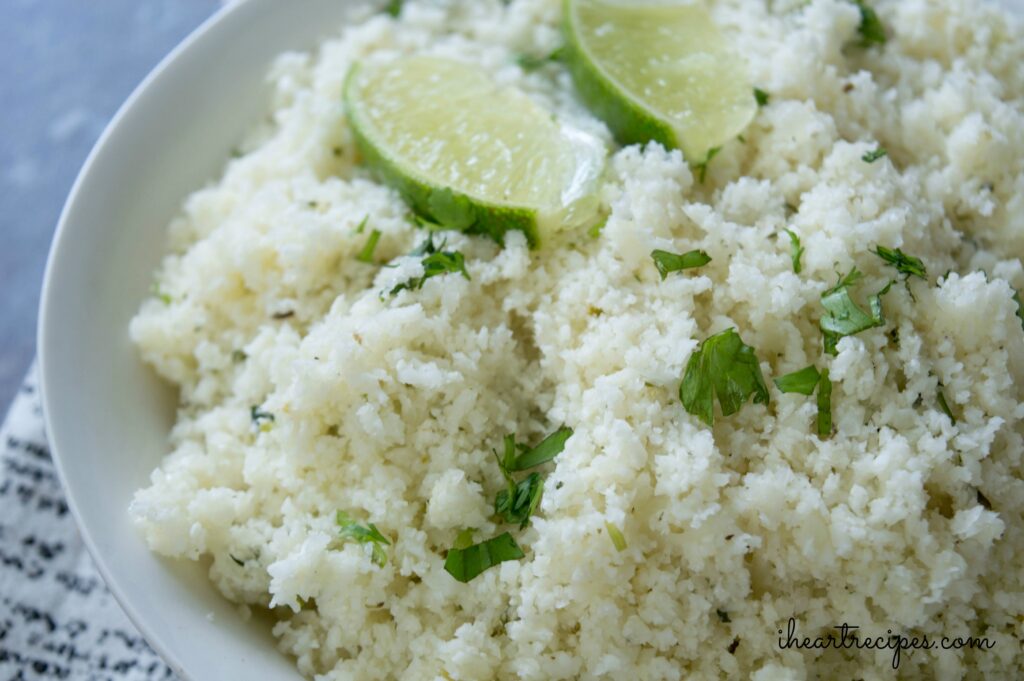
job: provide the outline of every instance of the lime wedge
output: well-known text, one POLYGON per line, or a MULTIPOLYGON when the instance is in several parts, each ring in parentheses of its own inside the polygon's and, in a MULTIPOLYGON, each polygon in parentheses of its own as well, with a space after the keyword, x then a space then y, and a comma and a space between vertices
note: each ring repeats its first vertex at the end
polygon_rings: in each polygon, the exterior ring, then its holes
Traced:
POLYGON ((498 86, 479 68, 457 61, 426 56, 411 56, 380 64, 356 64, 348 75, 344 91, 345 108, 358 146, 366 162, 386 182, 397 189, 418 215, 445 228, 489 235, 500 242, 509 229, 522 230, 534 247, 545 232, 592 223, 598 210, 597 181, 603 169, 607 150, 596 138, 555 122, 552 115, 515 88, 498 86))
POLYGON ((565 0, 566 60, 582 98, 596 115, 604 121, 623 145, 656 141, 668 148, 680 148, 689 162, 698 163, 707 159, 708 153, 741 133, 756 114, 757 105, 743 59, 731 51, 701 0, 565 0))

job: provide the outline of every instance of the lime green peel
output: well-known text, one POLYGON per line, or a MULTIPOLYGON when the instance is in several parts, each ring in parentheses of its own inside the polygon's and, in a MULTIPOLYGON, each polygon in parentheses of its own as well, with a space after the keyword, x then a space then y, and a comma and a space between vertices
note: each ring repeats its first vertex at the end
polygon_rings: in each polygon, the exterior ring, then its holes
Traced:
POLYGON ((396 189, 421 219, 439 228, 488 235, 500 243, 510 229, 524 232, 531 246, 537 246, 547 232, 590 224, 598 211, 597 186, 607 152, 599 140, 556 122, 550 114, 517 89, 497 86, 479 67, 457 61, 421 55, 400 58, 386 63, 358 64, 349 72, 344 89, 344 102, 351 128, 364 161, 384 181, 396 189))
POLYGON ((732 51, 701 0, 564 0, 565 58, 581 97, 592 111, 605 122, 621 144, 657 142, 670 149, 680 149, 690 163, 701 163, 710 152, 741 134, 756 114, 757 104, 743 58, 732 51))

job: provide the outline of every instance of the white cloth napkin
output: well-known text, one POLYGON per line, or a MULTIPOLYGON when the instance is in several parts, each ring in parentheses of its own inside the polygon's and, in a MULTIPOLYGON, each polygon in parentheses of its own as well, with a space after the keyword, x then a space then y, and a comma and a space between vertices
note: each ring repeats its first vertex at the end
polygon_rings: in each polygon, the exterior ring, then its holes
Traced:
POLYGON ((104 584, 84 546, 65 501, 47 446, 35 370, 31 369, 0 428, 0 679, 13 681, 45 679, 143 681, 174 679, 173 673, 132 626, 104 584))

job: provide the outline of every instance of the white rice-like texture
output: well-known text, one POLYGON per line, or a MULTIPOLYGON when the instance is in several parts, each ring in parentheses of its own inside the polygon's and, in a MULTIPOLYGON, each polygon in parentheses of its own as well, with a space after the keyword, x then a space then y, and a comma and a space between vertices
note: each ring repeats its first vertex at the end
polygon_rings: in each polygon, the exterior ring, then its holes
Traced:
POLYGON ((875 4, 891 38, 884 47, 859 48, 859 9, 848 0, 714 0, 709 4, 723 32, 749 60, 753 82, 772 96, 743 136, 713 159, 703 185, 680 155, 655 145, 620 148, 575 97, 568 73, 556 62, 526 74, 515 57, 546 54, 561 43, 556 0, 409 0, 399 19, 370 15, 312 53, 282 55, 271 71, 272 117, 246 140, 219 180, 189 197, 170 229, 170 251, 156 277, 170 302, 147 300, 130 327, 144 359, 181 391, 169 454, 129 510, 153 551, 210 563, 209 577, 233 602, 273 610, 279 643, 306 676, 333 681, 448 679, 1024 679, 1024 483, 1022 475, 1024 333, 1013 296, 1024 284, 1024 38, 1013 18, 977 0, 880 0, 875 4), (611 158, 601 197, 611 216, 599 237, 565 233, 532 252, 517 232, 501 247, 481 237, 447 234, 448 246, 464 252, 471 279, 448 274, 391 298, 380 293, 421 271, 418 258, 406 256, 423 238, 398 196, 359 168, 341 101, 343 79, 355 59, 424 51, 469 60, 609 143, 611 158), (772 393, 769 406, 749 404, 710 428, 684 410, 677 395, 685 364, 701 340, 731 326, 754 348, 772 393), (897 273, 870 251, 880 244, 923 258, 931 280, 897 284, 884 299, 887 325, 841 340, 837 357, 821 357, 820 294, 855 265, 866 274, 854 297, 862 301, 897 273), (503 482, 492 453, 507 432, 534 443, 564 423, 576 432, 546 473, 543 501, 527 530, 494 524, 492 503, 503 482), (801 636, 819 637, 845 621, 867 635, 984 636, 991 650, 908 650, 894 673, 891 650, 781 650, 778 633, 793 616, 801 636), (443 570, 445 552, 465 527, 477 528, 477 541, 510 529, 527 554, 462 585, 443 570), (823 442, 814 431, 815 399, 778 392, 769 379, 814 364, 831 367, 836 434, 823 442), (375 525, 393 541, 383 568, 370 561, 365 546, 339 538, 334 515, 339 508, 375 525), (705 249, 714 261, 661 282, 649 255, 653 250, 705 249), (369 232, 355 232, 363 219, 382 233, 375 266, 355 260, 369 232), (787 226, 804 241, 803 272, 793 273, 787 226), (621 528, 629 548, 616 552, 605 523, 621 528), (253 405, 275 416, 262 430, 250 420, 253 405), (861 157, 881 144, 890 155, 869 165, 861 157), (954 425, 937 404, 942 389, 958 422, 954 425))

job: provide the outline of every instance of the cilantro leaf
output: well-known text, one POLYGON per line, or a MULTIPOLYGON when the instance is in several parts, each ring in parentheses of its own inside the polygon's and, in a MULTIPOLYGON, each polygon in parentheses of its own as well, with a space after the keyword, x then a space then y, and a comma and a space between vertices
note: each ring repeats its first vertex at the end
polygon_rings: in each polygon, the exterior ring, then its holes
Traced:
POLYGON ((831 398, 833 386, 830 377, 828 368, 824 368, 821 373, 818 387, 817 400, 817 406, 818 410, 817 419, 817 429, 819 437, 823 439, 827 439, 831 436, 833 427, 831 398))
POLYGON ((858 29, 861 39, 861 46, 865 47, 869 47, 873 45, 884 45, 887 41, 885 29, 875 10, 862 0, 853 0, 860 10, 861 19, 858 29))
POLYGON ((820 374, 816 367, 812 365, 796 372, 791 373, 781 377, 773 379, 780 391, 784 393, 797 393, 809 396, 813 393, 819 382, 820 374))
POLYGON ((521 54, 516 58, 516 62, 524 71, 529 72, 534 71, 550 63, 556 62, 561 59, 565 49, 560 46, 547 55, 543 56, 539 56, 528 54, 521 54))
POLYGON ((347 512, 339 510, 336 515, 336 522, 339 527, 339 532, 342 537, 347 538, 370 547, 371 561, 382 568, 387 562, 387 555, 383 547, 391 544, 390 540, 380 532, 373 523, 369 523, 365 526, 358 524, 347 512))
MULTIPOLYGON (((462 583, 467 583, 489 568, 506 561, 517 560, 525 555, 511 535, 506 532, 491 539, 479 543, 466 546, 459 546, 467 541, 466 533, 462 533, 453 548, 449 550, 443 567, 453 578, 462 583)), ((471 532, 468 539, 471 541, 471 532)))
POLYGON ((801 259, 805 250, 802 246, 799 236, 789 229, 785 229, 785 230, 789 237, 791 244, 791 257, 793 265, 793 271, 797 274, 801 273, 802 269, 802 264, 801 259))
POLYGON ((888 155, 887 150, 883 147, 879 146, 874 150, 866 153, 862 156, 862 160, 866 163, 871 164, 888 155))
POLYGON ((624 536, 620 529, 615 525, 609 522, 606 522, 605 526, 609 536, 615 548, 619 552, 624 551, 628 546, 624 536))
POLYGON ((590 237, 595 239, 599 237, 607 224, 609 217, 610 216, 606 216, 589 228, 587 232, 590 237))
POLYGON ((713 401, 717 397, 724 417, 736 413, 753 394, 755 403, 768 404, 770 398, 753 348, 744 344, 735 329, 728 329, 705 340, 689 359, 679 391, 680 398, 685 409, 709 425, 714 425, 714 414, 713 401))
POLYGON ((677 254, 661 250, 655 250, 650 254, 661 276, 662 282, 666 279, 669 273, 700 267, 709 263, 712 259, 704 250, 693 250, 683 254, 677 254))
POLYGON ((820 319, 820 327, 824 334, 825 351, 832 355, 838 354, 836 346, 840 338, 854 335, 868 329, 884 326, 885 320, 880 299, 891 289, 892 280, 878 293, 869 298, 870 313, 864 311, 850 296, 850 289, 858 283, 863 276, 855 267, 849 274, 841 278, 837 285, 822 294, 821 301, 827 313, 820 319))
POLYGON ((428 199, 428 205, 431 216, 436 223, 446 229, 464 231, 473 225, 476 221, 475 210, 467 197, 457 194, 446 187, 432 190, 428 199))
POLYGON ((355 234, 361 234, 364 230, 368 223, 369 219, 369 215, 366 215, 355 229, 355 234))
POLYGON ((259 406, 253 405, 250 410, 251 421, 256 428, 262 432, 266 432, 270 430, 274 421, 276 420, 274 414, 261 410, 259 406))
POLYGON ((419 277, 414 277, 393 287, 390 292, 391 297, 403 290, 420 290, 426 281, 433 277, 451 273, 459 273, 468 280, 472 279, 465 267, 464 258, 462 252, 436 251, 423 258, 422 263, 424 274, 419 277))
POLYGON ((166 305, 172 304, 173 300, 172 296, 164 291, 163 290, 159 283, 154 282, 150 288, 151 295, 158 299, 166 305))
POLYGON ((573 434, 573 430, 564 426, 548 436, 532 449, 528 449, 519 454, 510 470, 521 471, 543 464, 553 459, 564 450, 565 443, 573 434))
POLYGON ((768 104, 770 100, 770 95, 765 91, 755 87, 753 90, 756 102, 758 107, 762 107, 768 104))
POLYGON ((888 264, 896 268, 899 273, 904 275, 905 280, 914 276, 927 281, 927 272, 923 261, 918 258, 903 253, 901 249, 891 249, 881 246, 877 246, 874 253, 888 264))
POLYGON ((373 229, 366 243, 361 251, 356 258, 358 261, 370 264, 374 262, 373 254, 381 235, 380 231, 376 229, 373 229))
POLYGON ((945 396, 942 383, 939 383, 937 393, 937 401, 940 408, 950 419, 953 425, 957 425, 957 420, 949 406, 949 405, 945 396))
POLYGON ((701 184, 705 183, 708 166, 713 159, 721 152, 722 148, 723 147, 719 146, 708 150, 706 157, 703 161, 694 165, 694 169, 697 171, 698 176, 698 180, 701 184))
POLYGON ((390 0, 384 11, 391 16, 396 18, 400 15, 404 0, 390 0))
POLYGON ((530 518, 539 504, 542 496, 544 483, 540 473, 535 472, 516 483, 510 483, 509 488, 499 492, 496 497, 494 507, 495 515, 502 518, 504 522, 512 524, 518 523, 521 529, 525 528, 529 523, 530 518))

